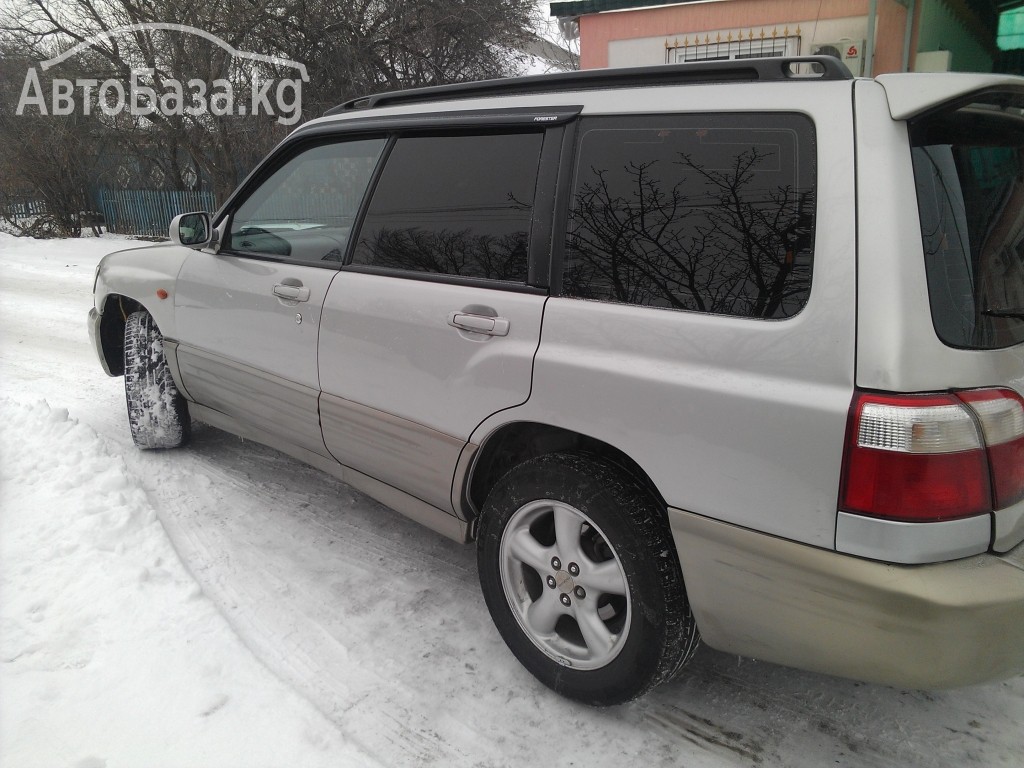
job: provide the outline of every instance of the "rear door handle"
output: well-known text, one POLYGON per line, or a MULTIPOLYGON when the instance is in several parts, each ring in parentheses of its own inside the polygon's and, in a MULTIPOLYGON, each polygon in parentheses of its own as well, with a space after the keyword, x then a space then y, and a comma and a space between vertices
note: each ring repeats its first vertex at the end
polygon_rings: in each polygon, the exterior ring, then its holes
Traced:
POLYGON ((461 312, 451 312, 448 317, 448 325, 465 331, 495 336, 508 336, 510 324, 506 318, 480 315, 461 312))
POLYGON ((310 290, 300 285, 295 285, 282 283, 274 286, 273 293, 278 298, 290 301, 301 302, 309 301, 310 296, 310 290))

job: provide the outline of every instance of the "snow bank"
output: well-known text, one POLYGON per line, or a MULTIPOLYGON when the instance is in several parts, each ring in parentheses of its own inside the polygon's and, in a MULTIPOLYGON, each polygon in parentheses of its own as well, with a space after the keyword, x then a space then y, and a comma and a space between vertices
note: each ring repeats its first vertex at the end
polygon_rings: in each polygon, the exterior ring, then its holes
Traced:
POLYGON ((310 766, 367 765, 373 762, 346 743, 322 715, 256 661, 182 566, 139 483, 96 433, 42 400, 28 405, 2 397, 0 409, 0 765, 91 768, 154 766, 310 766))

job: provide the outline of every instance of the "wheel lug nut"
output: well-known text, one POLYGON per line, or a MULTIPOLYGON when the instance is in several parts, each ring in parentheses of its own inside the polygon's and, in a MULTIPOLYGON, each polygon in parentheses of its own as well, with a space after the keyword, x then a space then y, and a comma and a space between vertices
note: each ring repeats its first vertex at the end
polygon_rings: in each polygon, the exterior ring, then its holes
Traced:
POLYGON ((575 596, 579 599, 584 599, 586 595, 584 588, 580 586, 576 586, 574 592, 575 596))
POLYGON ((579 567, 576 563, 572 562, 568 566, 568 572, 574 577, 579 575, 580 571, 579 567))
POLYGON ((566 594, 561 594, 560 600, 563 605, 567 607, 571 605, 571 601, 570 597, 566 594))
POLYGON ((558 557, 554 557, 551 561, 551 565, 556 571, 561 569, 561 563, 558 557))
POLYGON ((552 575, 547 575, 546 582, 549 588, 556 588, 556 580, 552 575))

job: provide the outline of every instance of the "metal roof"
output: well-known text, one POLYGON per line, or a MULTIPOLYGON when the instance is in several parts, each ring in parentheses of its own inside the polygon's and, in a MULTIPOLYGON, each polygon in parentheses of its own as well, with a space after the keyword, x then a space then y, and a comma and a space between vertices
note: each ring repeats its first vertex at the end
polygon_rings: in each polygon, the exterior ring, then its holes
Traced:
POLYGON ((672 5, 694 2, 699 0, 668 0, 660 2, 656 0, 576 0, 567 2, 551 2, 550 7, 550 16, 577 16, 608 11, 622 10, 646 7, 672 5))

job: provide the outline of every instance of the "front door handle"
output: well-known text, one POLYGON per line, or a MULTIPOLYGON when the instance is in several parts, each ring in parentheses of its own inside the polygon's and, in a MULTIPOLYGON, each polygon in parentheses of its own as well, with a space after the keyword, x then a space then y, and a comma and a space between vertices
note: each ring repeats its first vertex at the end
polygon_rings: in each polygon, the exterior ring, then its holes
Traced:
POLYGON ((508 336, 510 324, 506 318, 480 315, 461 312, 451 312, 448 317, 448 324, 453 327, 470 332, 495 336, 508 336))
POLYGON ((303 287, 300 282, 298 285, 282 283, 274 286, 273 293, 276 297, 287 301, 300 302, 308 301, 310 297, 310 289, 303 287))

